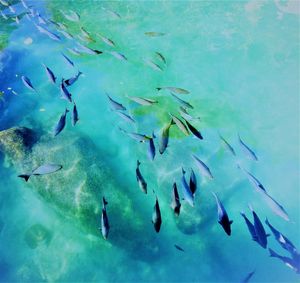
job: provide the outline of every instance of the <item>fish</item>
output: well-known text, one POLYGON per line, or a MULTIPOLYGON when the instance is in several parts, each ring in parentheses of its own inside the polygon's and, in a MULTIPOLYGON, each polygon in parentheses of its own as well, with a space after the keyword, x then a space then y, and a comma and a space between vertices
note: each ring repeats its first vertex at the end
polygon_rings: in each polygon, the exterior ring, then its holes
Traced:
POLYGON ((74 48, 67 48, 67 50, 72 54, 77 56, 82 54, 81 53, 78 49, 74 48))
POLYGON ((267 246, 267 238, 269 235, 270 234, 266 234, 265 230, 262 223, 256 213, 252 208, 253 207, 249 206, 250 210, 252 211, 254 222, 253 224, 255 229, 256 238, 255 238, 257 243, 262 247, 265 249, 267 246))
POLYGON ((267 218, 265 221, 265 222, 268 227, 269 227, 275 238, 278 243, 280 244, 282 248, 286 250, 294 257, 295 254, 298 255, 296 254, 300 255, 300 254, 297 250, 297 249, 291 241, 285 236, 270 224, 270 223, 267 218))
POLYGON ((47 20, 42 16, 41 15, 40 13, 37 13, 38 22, 41 24, 47 25, 45 24, 47 24, 47 20))
POLYGON ((240 213, 241 215, 244 219, 247 226, 248 230, 250 233, 253 241, 257 241, 257 237, 254 225, 251 222, 246 216, 243 212, 240 213))
POLYGON ((185 121, 187 125, 189 130, 190 130, 193 135, 201 140, 203 140, 203 137, 200 131, 199 131, 193 126, 185 119, 183 118, 185 121))
POLYGON ((139 186, 143 193, 147 194, 147 184, 144 178, 141 173, 139 168, 140 164, 141 164, 139 160, 137 160, 136 174, 136 178, 139 186))
POLYGON ((66 116, 69 111, 68 109, 65 109, 65 111, 61 116, 58 122, 54 128, 53 134, 54 132, 54 136, 56 136, 65 128, 66 120, 66 116))
POLYGON ((108 203, 105 198, 104 196, 102 201, 103 203, 102 209, 101 222, 101 232, 104 239, 107 240, 109 232, 110 227, 107 214, 106 207, 106 206, 108 203))
POLYGON ((183 190, 183 197, 187 202, 190 206, 194 207, 194 195, 191 190, 185 178, 185 173, 186 173, 182 167, 182 174, 181 181, 183 190))
POLYGON ((63 35, 64 35, 65 38, 70 39, 74 39, 73 35, 72 35, 68 32, 64 30, 58 30, 58 32, 59 32, 63 35))
POLYGON ((4 0, 0 0, 0 3, 4 6, 8 7, 9 5, 9 3, 8 2, 4 0))
POLYGON ((108 9, 104 7, 101 8, 105 11, 106 11, 113 16, 117 18, 121 18, 121 15, 118 13, 112 10, 108 9))
POLYGON ((154 143, 154 138, 156 138, 156 135, 155 137, 154 132, 148 141, 148 155, 149 159, 153 161, 155 157, 156 151, 154 143))
POLYGON ((197 180, 194 172, 192 168, 191 171, 191 172, 189 184, 190 189, 193 195, 194 196, 197 189, 197 180))
POLYGON ((155 63, 151 60, 145 59, 144 62, 150 67, 154 70, 159 71, 163 71, 162 67, 161 67, 157 64, 155 63))
POLYGON ((111 51, 109 52, 108 50, 108 54, 109 53, 115 57, 116 58, 120 60, 126 61, 128 60, 126 56, 125 55, 115 51, 111 51))
POLYGON ((182 105, 187 108, 193 109, 194 108, 191 104, 175 95, 176 94, 171 93, 172 97, 173 97, 182 105))
POLYGON ((151 137, 147 136, 148 135, 138 133, 128 132, 125 130, 119 127, 119 130, 126 134, 133 139, 138 141, 140 142, 144 142, 148 141, 151 137))
POLYGON ((135 123, 135 120, 129 115, 120 111, 116 111, 115 113, 117 113, 120 117, 126 121, 131 123, 135 123))
POLYGON ((170 115, 172 118, 172 119, 176 125, 184 134, 188 136, 189 135, 189 131, 185 124, 178 118, 170 113, 170 115))
POLYGON ((192 120, 201 120, 200 117, 197 117, 195 118, 190 115, 184 107, 180 106, 180 108, 179 113, 181 117, 185 120, 191 121, 192 120))
POLYGON ((46 35, 51 39, 57 41, 61 41, 61 40, 60 36, 50 31, 46 28, 39 25, 35 24, 36 27, 39 31, 40 32, 46 35))
POLYGON ((180 245, 174 244, 174 247, 178 250, 184 252, 184 249, 179 246, 180 245))
POLYGON ((106 37, 105 37, 98 33, 97 35, 100 37, 103 42, 112 47, 115 47, 115 45, 114 41, 106 37))
POLYGON ((212 193, 214 196, 217 204, 218 214, 218 222, 223 228, 227 235, 230 236, 231 234, 231 226, 233 222, 231 219, 230 221, 227 213, 223 205, 216 194, 213 191, 212 193))
POLYGON ((187 94, 191 93, 187 90, 182 88, 167 86, 165 87, 159 87, 155 88, 158 90, 156 91, 164 90, 168 90, 173 93, 180 94, 187 94))
POLYGON ((77 44, 77 48, 80 53, 80 51, 82 52, 89 55, 98 55, 103 53, 103 51, 95 50, 97 49, 92 49, 82 44, 78 43, 77 44))
POLYGON ((155 53, 160 60, 165 64, 166 64, 166 60, 164 56, 159 52, 155 52, 155 53))
POLYGON ((255 270, 247 274, 245 278, 240 282, 242 283, 248 283, 254 274, 255 272, 255 270))
POLYGON ((74 103, 72 114, 72 124, 74 127, 79 120, 78 112, 75 102, 74 103))
POLYGON ((158 103, 158 101, 147 98, 139 97, 132 96, 128 96, 129 99, 141 105, 146 106, 150 106, 156 103, 158 103))
POLYGON ((7 14, 4 14, 2 10, 0 10, 1 16, 2 16, 4 20, 8 20, 9 18, 5 15, 7 14))
POLYGON ((74 66, 74 63, 63 53, 61 53, 61 54, 68 63, 72 66, 74 66))
POLYGON ((49 79, 49 81, 53 83, 54 85, 56 82, 56 78, 52 70, 44 64, 43 65, 46 71, 46 73, 49 79))
POLYGON ((69 79, 65 80, 64 79, 64 83, 66 86, 70 86, 74 84, 82 74, 82 73, 80 70, 75 76, 69 79))
POLYGON ((29 89, 34 91, 37 92, 35 88, 33 86, 30 79, 27 77, 23 75, 24 76, 21 76, 22 81, 25 86, 29 89))
POLYGON ((161 132, 161 135, 159 141, 159 150, 160 154, 163 154, 166 149, 168 145, 169 139, 169 130, 170 128, 174 123, 172 118, 171 122, 164 126, 161 132))
POLYGON ((60 85, 61 95, 61 99, 68 100, 66 101, 72 102, 72 96, 71 94, 66 87, 63 80, 62 81, 60 85))
POLYGON ((60 10, 60 11, 65 18, 70 21, 77 22, 81 21, 80 20, 80 15, 76 12, 72 10, 69 10, 69 14, 66 13, 62 10, 60 10))
POLYGON ((85 28, 81 27, 80 28, 81 32, 86 39, 88 39, 88 41, 95 42, 95 41, 91 36, 91 35, 85 28))
POLYGON ((222 140, 226 148, 229 152, 231 152, 232 155, 236 156, 236 153, 233 147, 226 141, 224 137, 219 134, 220 139, 222 140))
POLYGON ((297 260, 284 256, 282 256, 280 255, 270 248, 269 249, 270 257, 274 257, 279 259, 287 266, 293 270, 298 273, 300 273, 300 258, 296 259, 297 260))
POLYGON ((63 167, 62 165, 52 164, 44 164, 34 169, 31 173, 18 175, 18 177, 22 178, 27 182, 31 176, 39 176, 54 173, 62 169, 63 167))
POLYGON ((207 177, 211 179, 213 179, 213 176, 208 166, 196 156, 197 155, 192 154, 192 157, 196 163, 199 170, 201 174, 202 175, 207 177))
POLYGON ((154 226, 155 231, 158 233, 160 230, 162 222, 161 213, 159 205, 158 199, 156 196, 156 200, 155 205, 153 211, 152 218, 152 222, 154 226))
POLYGON ((266 190, 262 183, 252 174, 246 170, 244 168, 243 170, 246 174, 249 180, 255 189, 259 192, 267 193, 266 192, 266 190))
POLYGON ((243 150, 248 157, 253 160, 258 161, 258 158, 254 151, 242 141, 240 135, 238 135, 239 142, 243 150))
POLYGON ((166 34, 161 32, 148 31, 148 32, 143 33, 147 36, 152 37, 158 37, 163 36, 166 34))
POLYGON ((178 191, 177 186, 175 181, 173 184, 172 197, 172 201, 171 206, 173 210, 175 215, 178 216, 179 216, 180 212, 181 205, 178 191))
POLYGON ((113 109, 116 110, 126 111, 126 107, 125 107, 120 103, 114 100, 106 93, 107 96, 109 100, 109 102, 113 109))
POLYGON ((280 204, 272 197, 267 193, 265 192, 263 192, 261 193, 264 198, 264 199, 275 214, 279 216, 285 220, 288 221, 290 220, 288 214, 282 205, 280 204))

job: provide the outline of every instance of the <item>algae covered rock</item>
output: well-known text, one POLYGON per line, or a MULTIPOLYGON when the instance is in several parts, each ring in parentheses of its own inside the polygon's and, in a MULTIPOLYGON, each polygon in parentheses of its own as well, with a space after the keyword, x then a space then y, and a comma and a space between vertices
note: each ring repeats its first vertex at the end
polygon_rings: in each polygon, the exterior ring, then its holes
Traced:
POLYGON ((45 227, 41 224, 34 224, 26 231, 24 239, 28 246, 33 249, 37 248, 41 243, 44 243, 48 245, 50 243, 52 236, 52 234, 50 230, 45 227))

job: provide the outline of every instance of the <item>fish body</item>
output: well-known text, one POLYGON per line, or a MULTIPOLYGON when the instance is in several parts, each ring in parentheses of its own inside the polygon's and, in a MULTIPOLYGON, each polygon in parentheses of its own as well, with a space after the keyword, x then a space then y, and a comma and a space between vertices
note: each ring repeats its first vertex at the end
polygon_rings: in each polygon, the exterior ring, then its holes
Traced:
POLYGON ((109 51, 111 52, 107 52, 109 53, 116 58, 120 60, 126 61, 128 60, 126 56, 125 55, 115 51, 109 51))
POLYGON ((68 32, 64 30, 57 30, 63 35, 64 35, 65 38, 69 39, 73 39, 74 37, 68 32))
POLYGON ((82 44, 78 43, 77 44, 77 49, 82 52, 89 55, 98 55, 103 53, 103 52, 98 50, 92 49, 82 44))
POLYGON ((146 106, 150 106, 154 104, 155 103, 159 103, 155 100, 154 100, 147 98, 137 97, 133 96, 129 96, 128 98, 133 101, 141 105, 146 106))
POLYGON ((159 52, 155 52, 155 53, 160 60, 165 64, 166 64, 166 60, 164 56, 159 52))
POLYGON ((182 99, 175 95, 176 94, 171 93, 172 97, 175 98, 176 101, 180 103, 183 107, 191 109, 195 108, 190 104, 190 103, 182 99))
POLYGON ((66 101, 72 102, 72 96, 71 94, 66 87, 64 83, 64 81, 62 81, 60 85, 61 95, 61 99, 68 100, 66 101))
POLYGON ((194 127, 186 120, 184 119, 188 127, 188 128, 192 133, 192 134, 201 140, 203 139, 203 137, 200 131, 199 131, 194 127))
POLYGON ((74 84, 82 74, 82 73, 80 70, 75 76, 69 79, 65 80, 64 79, 64 83, 66 86, 70 86, 74 84))
POLYGON ((173 93, 178 94, 189 94, 190 92, 188 90, 181 88, 169 86, 164 86, 166 87, 159 87, 155 88, 159 91, 162 90, 168 90, 173 93))
POLYGON ((58 171, 62 169, 63 167, 62 165, 52 164, 45 164, 43 165, 42 165, 33 170, 32 171, 31 173, 27 174, 22 174, 17 177, 23 178, 26 182, 27 182, 31 176, 39 176, 53 173, 58 171))
POLYGON ((154 143, 154 137, 155 139, 154 133, 151 138, 148 141, 148 155, 149 159, 153 161, 155 157, 156 151, 154 143))
POLYGON ((126 134, 133 139, 136 140, 140 142, 144 142, 148 141, 151 137, 146 136, 148 135, 138 133, 134 133, 128 132, 125 130, 119 127, 120 131, 121 131, 126 134))
POLYGON ((266 233, 262 223, 254 210, 250 207, 250 208, 252 211, 254 222, 253 224, 255 229, 256 239, 257 243, 264 248, 268 247, 267 246, 267 239, 268 235, 266 233))
POLYGON ((66 116, 69 111, 67 108, 64 113, 61 116, 58 122, 55 127, 53 133, 54 131, 54 136, 56 136, 65 128, 66 120, 66 116))
POLYGON ((72 66, 74 66, 74 63, 63 53, 61 53, 65 60, 72 66))
POLYGON ((182 169, 182 176, 181 180, 183 191, 182 189, 183 193, 184 200, 186 200, 189 205, 193 207, 194 207, 194 196, 186 180, 185 176, 185 172, 183 168, 182 169))
POLYGON ((108 204, 104 197, 103 198, 103 203, 101 219, 101 232, 104 239, 106 240, 108 237, 110 227, 108 218, 106 209, 106 205, 108 204))
POLYGON ((258 161, 258 159, 254 151, 247 145, 245 144, 247 143, 243 142, 240 136, 238 136, 239 142, 243 150, 248 157, 253 160, 258 161))
POLYGON ((141 164, 139 160, 137 160, 136 174, 136 178, 140 188, 146 195, 147 193, 147 184, 144 178, 141 173, 139 168, 140 164, 141 164))
POLYGON ((196 176, 192 168, 191 171, 190 179, 189 183, 189 187, 193 195, 194 196, 197 189, 197 181, 196 176))
POLYGON ((46 35, 51 39, 56 41, 60 41, 61 40, 60 36, 59 36, 56 34, 50 31, 46 28, 36 24, 35 25, 39 31, 40 32, 46 35))
POLYGON ((104 43, 112 47, 115 47, 115 42, 114 44, 113 40, 110 39, 103 36, 99 34, 98 35, 104 43))
POLYGON ((211 179, 213 179, 213 176, 208 166, 195 155, 193 154, 192 156, 195 161, 198 168, 201 174, 202 175, 207 177, 211 179))
POLYGON ((163 71, 163 70, 159 65, 155 63, 151 60, 145 59, 147 60, 144 60, 146 64, 154 70, 159 71, 163 71))
POLYGON ((127 111, 126 110, 126 108, 120 103, 111 98, 108 94, 106 94, 109 100, 111 107, 115 110, 127 111))
POLYGON ((79 120, 78 112, 75 102, 74 103, 72 114, 72 124, 74 127, 79 120))
POLYGON ((219 135, 221 140, 222 140, 226 148, 229 152, 231 152, 232 155, 236 156, 235 150, 234 149, 225 139, 225 138, 220 135, 219 135))
POLYGON ((167 125, 163 127, 160 137, 159 142, 159 150, 160 154, 163 154, 166 149, 168 145, 169 139, 169 130, 172 124, 173 124, 173 120, 171 120, 171 122, 167 124, 167 125))
POLYGON ((158 32, 151 31, 143 33, 147 36, 152 37, 158 37, 166 35, 164 34, 166 33, 158 32))
POLYGON ((231 219, 230 221, 227 213, 223 205, 217 196, 213 191, 212 193, 214 196, 217 204, 218 216, 218 221, 220 225, 221 225, 228 236, 232 235, 231 234, 231 225, 233 222, 231 219))
POLYGON ((178 245, 174 244, 174 247, 178 250, 182 252, 184 252, 184 249, 182 248, 178 245))
POLYGON ((246 216, 244 213, 241 213, 241 215, 244 219, 247 226, 248 230, 250 233, 253 241, 257 241, 257 237, 254 225, 251 222, 246 216))
POLYGON ((152 222, 154 226, 155 231, 158 233, 160 230, 162 222, 161 214, 159 204, 157 197, 156 196, 156 200, 155 205, 153 211, 152 218, 152 222))
POLYGON ((79 22, 80 20, 80 15, 76 12, 71 10, 70 9, 68 14, 66 13, 62 10, 60 10, 60 11, 67 20, 74 22, 79 22))
POLYGON ((54 85, 56 82, 56 78, 53 72, 50 68, 43 64, 44 67, 46 71, 46 73, 49 79, 49 81, 53 83, 54 85))
POLYGON ((178 191, 177 186, 175 181, 173 184, 172 197, 172 201, 171 206, 173 210, 175 215, 178 216, 179 216, 180 212, 181 205, 178 191))
POLYGON ((188 136, 189 135, 189 131, 185 124, 178 118, 175 116, 171 114, 169 115, 173 118, 172 119, 176 125, 179 129, 181 131, 186 135, 188 136))
POLYGON ((24 76, 21 77, 21 78, 24 85, 29 89, 36 92, 36 90, 33 86, 30 79, 28 77, 24 76))
POLYGON ((267 193, 266 192, 262 192, 262 195, 264 199, 275 214, 279 216, 285 220, 287 221, 291 220, 289 218, 289 216, 284 207, 280 204, 272 197, 267 193))
POLYGON ((129 115, 120 111, 116 111, 115 113, 117 113, 120 117, 126 121, 131 123, 135 123, 135 120, 129 115))
POLYGON ((284 256, 282 256, 277 253, 273 250, 269 248, 270 256, 270 257, 274 257, 279 259, 287 266, 299 274, 300 274, 300 258, 296 259, 297 260, 284 256))
POLYGON ((245 170, 244 170, 246 173, 249 180, 257 191, 260 192, 266 193, 266 189, 265 188, 262 184, 254 175, 249 172, 245 170))
POLYGON ((253 276, 255 272, 256 271, 251 271, 253 272, 248 273, 245 278, 240 282, 242 283, 248 283, 253 276))

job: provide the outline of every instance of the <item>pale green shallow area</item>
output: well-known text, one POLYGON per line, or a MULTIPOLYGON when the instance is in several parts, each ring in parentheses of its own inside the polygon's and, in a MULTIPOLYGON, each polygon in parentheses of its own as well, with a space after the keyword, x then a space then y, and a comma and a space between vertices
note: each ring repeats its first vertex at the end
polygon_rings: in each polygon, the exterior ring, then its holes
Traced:
MULTIPOLYGON (((14 126, 26 126, 44 131, 44 135, 29 157, 21 162, 4 160, 0 170, 0 221, 1 257, 0 261, 1 281, 28 282, 47 281, 54 282, 238 282, 255 268, 254 282, 299 282, 299 276, 275 259, 269 258, 268 253, 252 241, 239 212, 244 211, 249 215, 248 202, 252 205, 263 220, 267 217, 300 248, 299 180, 299 15, 296 8, 284 9, 289 4, 270 1, 182 1, 45 1, 31 2, 45 8, 48 16, 67 25, 70 34, 78 34, 82 25, 97 41, 88 46, 100 50, 115 50, 126 55, 128 61, 121 61, 106 53, 98 56, 86 55, 77 57, 70 54, 63 47, 69 44, 56 43, 33 31, 27 22, 11 33, 7 49, 18 54, 18 60, 10 63, 17 65, 18 74, 26 74, 38 89, 37 95, 14 82, 20 90, 17 103, 31 106, 30 110, 24 109, 14 126), (191 95, 181 96, 194 106, 193 115, 202 119, 193 123, 203 133, 204 141, 185 136, 173 126, 171 130, 170 146, 162 157, 158 152, 154 162, 147 158, 145 145, 135 142, 119 131, 118 127, 149 134, 154 130, 157 135, 162 126, 170 120, 168 112, 176 113, 178 105, 166 91, 158 92, 154 88, 167 85, 187 88, 191 95), (200 156, 209 164, 215 177, 213 181, 204 180, 196 170, 200 185, 194 209, 183 202, 182 212, 177 220, 169 207, 172 184, 175 179, 180 187, 181 167, 196 169, 191 157, 191 151, 200 156), (55 139, 49 134, 65 107, 70 105, 59 99, 59 90, 48 82, 41 63, 47 64, 59 78, 71 76, 76 73, 61 57, 59 51, 64 51, 84 74, 70 89, 78 107, 80 122, 73 129, 69 120, 66 129, 55 139), (255 174, 272 194, 288 211, 291 221, 287 222, 276 216, 258 196, 219 139, 218 132, 222 133, 237 151, 239 163, 255 174), (63 163, 65 168, 59 173, 25 183, 17 178, 19 171, 45 161, 63 163), (217 222, 216 206, 210 191, 218 192, 234 222, 232 236, 228 238, 217 222), (105 91, 124 104, 137 121, 135 126, 130 125, 110 110, 105 91), (107 197, 111 228, 108 241, 104 241, 99 231, 102 194, 107 197), (150 221, 155 198, 152 189, 156 192, 161 206, 163 222, 160 233, 156 234, 150 221), (142 160, 141 169, 148 183, 149 192, 146 196, 139 190, 135 178, 136 159, 142 160), (237 138, 238 132, 260 157, 258 162, 250 161, 240 149, 237 138), (155 71, 144 63, 144 59, 158 60, 154 54, 157 50, 164 55, 167 62, 163 72, 155 71), (128 101, 127 94, 157 99, 159 104, 149 107, 142 107, 128 101), (60 11, 76 10, 81 16, 80 24, 65 20, 60 11), (108 47, 97 36, 98 32, 116 42, 116 48, 108 47), (162 32, 165 36, 147 37, 144 33, 149 31, 162 32), (75 193, 89 186, 88 196, 75 193), (174 248, 175 243, 187 250, 183 254, 174 248), (32 45, 23 45, 27 37, 33 37, 32 45), (118 12, 122 18, 114 17, 107 9, 118 12), (88 212, 80 210, 87 198, 88 212)), ((269 239, 270 247, 280 251, 274 239, 269 239)))

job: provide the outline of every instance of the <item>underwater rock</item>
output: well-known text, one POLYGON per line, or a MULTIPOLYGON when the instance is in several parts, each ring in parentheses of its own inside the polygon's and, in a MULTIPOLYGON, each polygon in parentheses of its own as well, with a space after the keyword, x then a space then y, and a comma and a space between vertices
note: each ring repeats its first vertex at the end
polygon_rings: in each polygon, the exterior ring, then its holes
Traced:
POLYGON ((28 128, 24 127, 15 127, 6 130, 0 131, 0 153, 4 154, 6 159, 9 163, 13 163, 17 160, 23 160, 28 152, 29 152, 33 145, 37 140, 37 134, 32 130, 28 128))
POLYGON ((30 248, 34 249, 40 245, 41 243, 45 243, 47 245, 49 244, 52 238, 52 234, 51 231, 42 225, 40 224, 37 224, 33 225, 26 231, 24 239, 25 239, 25 241, 30 248))

